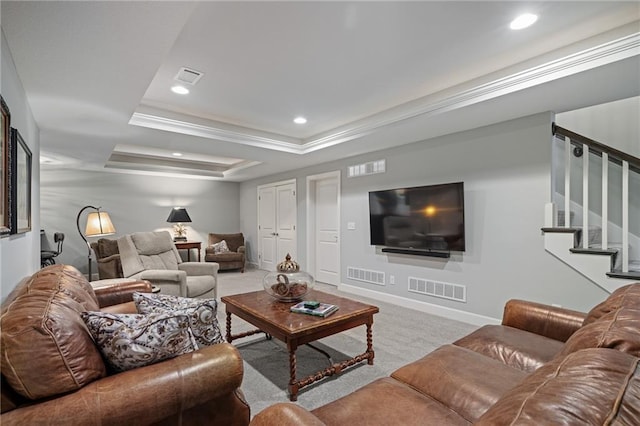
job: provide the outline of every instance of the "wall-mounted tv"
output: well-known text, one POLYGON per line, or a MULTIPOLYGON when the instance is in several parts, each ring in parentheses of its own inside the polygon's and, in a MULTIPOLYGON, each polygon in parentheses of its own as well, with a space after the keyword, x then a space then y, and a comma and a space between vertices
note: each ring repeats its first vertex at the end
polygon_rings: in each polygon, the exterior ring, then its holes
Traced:
POLYGON ((462 182, 443 184, 384 190, 369 192, 370 232, 371 245, 384 246, 383 251, 416 254, 427 254, 435 252, 465 251, 464 200, 464 186, 462 182))

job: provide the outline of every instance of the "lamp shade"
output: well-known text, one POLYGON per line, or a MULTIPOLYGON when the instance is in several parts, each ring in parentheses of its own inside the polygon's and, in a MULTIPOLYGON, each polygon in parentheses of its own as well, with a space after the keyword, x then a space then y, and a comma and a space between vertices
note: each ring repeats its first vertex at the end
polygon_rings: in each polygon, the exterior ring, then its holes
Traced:
POLYGON ((87 219, 85 234, 88 237, 95 237, 108 235, 113 234, 116 232, 108 213, 106 212, 96 211, 98 212, 92 212, 88 214, 87 219))
POLYGON ((177 207, 172 209, 168 218, 166 222, 173 223, 187 223, 192 222, 185 208, 177 207))

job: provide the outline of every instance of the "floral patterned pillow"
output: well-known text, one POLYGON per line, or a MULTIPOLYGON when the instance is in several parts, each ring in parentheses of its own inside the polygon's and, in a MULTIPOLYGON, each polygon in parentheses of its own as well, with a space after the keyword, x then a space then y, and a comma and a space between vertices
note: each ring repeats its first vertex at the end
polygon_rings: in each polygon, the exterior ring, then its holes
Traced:
POLYGON ((226 240, 223 240, 219 242, 212 245, 213 251, 214 249, 214 254, 226 253, 230 251, 226 242, 226 240))
POLYGON ((167 314, 184 315, 188 317, 191 329, 200 348, 223 342, 223 340, 217 317, 217 301, 214 299, 198 299, 151 293, 142 293, 134 292, 133 299, 140 314, 162 313, 167 314))
POLYGON ((178 314, 154 314, 150 315, 130 314, 114 314, 102 312, 83 312, 81 315, 93 338, 110 367, 116 371, 124 371, 148 365, 194 351, 198 349, 197 343, 191 331, 188 316, 178 314))

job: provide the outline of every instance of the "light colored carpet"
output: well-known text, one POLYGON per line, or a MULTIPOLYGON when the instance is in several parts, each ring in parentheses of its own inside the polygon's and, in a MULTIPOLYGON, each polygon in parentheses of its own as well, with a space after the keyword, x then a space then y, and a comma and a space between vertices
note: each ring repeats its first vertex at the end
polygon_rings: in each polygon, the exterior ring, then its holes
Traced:
MULTIPOLYGON (((304 388, 299 392, 297 404, 308 409, 313 409, 346 395, 378 378, 388 376, 399 367, 418 359, 444 344, 450 343, 474 330, 476 326, 435 316, 390 304, 338 291, 336 287, 316 282, 315 289, 379 306, 380 312, 374 316, 373 339, 375 358, 373 367, 363 362, 343 372, 304 388)), ((286 345, 276 339, 266 340, 262 333, 235 342, 244 360, 244 376, 242 389, 251 408, 252 416, 273 403, 288 401, 288 387, 289 369, 286 345)), ((334 361, 340 361, 362 353, 366 350, 366 326, 362 326, 319 340, 314 345, 330 353, 334 361)), ((218 297, 258 290, 262 290, 262 279, 267 271, 249 269, 245 272, 219 272, 218 297)), ((329 365, 325 356, 307 347, 300 347, 296 353, 299 378, 325 368, 329 365)), ((235 333, 256 328, 234 316, 232 320, 232 332, 235 333)), ((225 313, 224 304, 220 303, 218 310, 218 318, 224 335, 225 313)))

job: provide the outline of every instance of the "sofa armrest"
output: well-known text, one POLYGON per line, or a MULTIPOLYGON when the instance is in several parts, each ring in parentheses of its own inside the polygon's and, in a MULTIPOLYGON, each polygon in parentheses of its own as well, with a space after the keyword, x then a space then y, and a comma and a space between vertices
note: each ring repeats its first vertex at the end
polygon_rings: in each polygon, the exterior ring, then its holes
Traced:
POLYGON ((101 308, 118 304, 130 302, 133 300, 132 296, 134 292, 145 292, 147 293, 152 291, 152 287, 150 281, 140 280, 114 279, 112 280, 104 280, 104 282, 99 281, 91 283, 101 308))
POLYGON ((250 426, 265 426, 269 425, 276 426, 301 426, 305 425, 314 426, 321 426, 326 425, 320 419, 304 408, 292 403, 276 403, 257 414, 251 421, 250 426))
POLYGON ((152 365, 109 376, 95 381, 75 392, 40 403, 18 408, 2 414, 2 422, 4 426, 42 423, 45 418, 47 424, 82 425, 111 424, 154 424, 172 416, 180 419, 179 413, 232 393, 241 386, 243 374, 243 365, 240 355, 231 344, 222 343, 152 365))
POLYGON ((186 278, 187 274, 183 271, 179 270, 145 270, 140 273, 138 277, 143 280, 148 280, 155 284, 157 283, 168 282, 176 283, 181 282, 186 282, 186 278))
POLYGON ((183 262, 178 265, 179 270, 186 272, 188 276, 195 276, 210 275, 215 277, 219 269, 219 264, 214 262, 183 262))
POLYGON ((508 326, 520 329, 560 341, 565 342, 575 331, 581 327, 583 322, 586 317, 585 313, 563 308, 532 302, 520 300, 511 300, 506 303, 503 316, 502 325, 508 326))
POLYGON ((237 252, 240 253, 246 253, 246 248, 243 244, 242 246, 239 246, 237 252))

